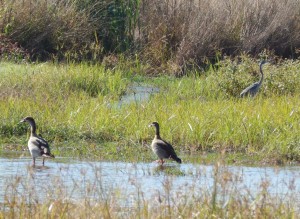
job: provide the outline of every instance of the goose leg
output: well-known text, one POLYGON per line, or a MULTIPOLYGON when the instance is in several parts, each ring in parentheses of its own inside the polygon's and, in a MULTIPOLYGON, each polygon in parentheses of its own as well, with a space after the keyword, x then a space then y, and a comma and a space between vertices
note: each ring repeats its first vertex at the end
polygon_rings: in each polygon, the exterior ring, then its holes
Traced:
POLYGON ((162 159, 158 159, 160 160, 156 160, 155 162, 161 164, 162 165, 165 161, 162 159))
POLYGON ((42 161, 43 166, 44 166, 45 158, 43 156, 42 161))
POLYGON ((35 166, 35 158, 33 156, 32 160, 33 158, 33 166, 35 166))

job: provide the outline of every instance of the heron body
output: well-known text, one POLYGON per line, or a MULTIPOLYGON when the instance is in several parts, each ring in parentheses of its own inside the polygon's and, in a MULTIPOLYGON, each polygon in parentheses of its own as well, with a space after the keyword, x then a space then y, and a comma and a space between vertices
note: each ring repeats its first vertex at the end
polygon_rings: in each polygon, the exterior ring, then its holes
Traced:
POLYGON ((259 81, 254 83, 246 88, 241 92, 240 97, 244 97, 248 96, 253 97, 258 93, 260 87, 261 87, 264 77, 264 75, 262 69, 263 64, 267 63, 266 62, 264 59, 262 62, 261 60, 260 66, 260 70, 261 76, 259 81))
POLYGON ((151 147, 153 151, 159 158, 158 162, 162 163, 161 164, 161 166, 164 162, 163 158, 164 159, 172 159, 179 163, 181 163, 182 162, 180 158, 176 155, 175 151, 171 144, 170 144, 162 139, 161 138, 159 132, 159 124, 156 122, 154 122, 149 125, 150 126, 154 126, 156 131, 155 136, 152 142, 151 147))
POLYGON ((55 157, 52 153, 51 155, 50 148, 48 142, 41 137, 36 134, 36 125, 35 120, 31 117, 27 117, 20 121, 29 123, 31 130, 30 137, 28 141, 28 148, 32 157, 33 161, 33 166, 35 166, 35 159, 38 157, 42 157, 43 159, 43 165, 44 167, 45 159, 45 158, 50 157, 54 158, 55 157))

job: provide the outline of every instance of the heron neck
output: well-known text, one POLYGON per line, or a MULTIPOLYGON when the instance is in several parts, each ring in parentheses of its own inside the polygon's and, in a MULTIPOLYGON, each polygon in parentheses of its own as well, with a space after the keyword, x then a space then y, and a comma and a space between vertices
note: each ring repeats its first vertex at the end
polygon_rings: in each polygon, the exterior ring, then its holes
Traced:
POLYGON ((260 77, 259 84, 261 84, 264 78, 264 73, 263 75, 262 66, 263 66, 261 63, 260 67, 261 79, 260 77))

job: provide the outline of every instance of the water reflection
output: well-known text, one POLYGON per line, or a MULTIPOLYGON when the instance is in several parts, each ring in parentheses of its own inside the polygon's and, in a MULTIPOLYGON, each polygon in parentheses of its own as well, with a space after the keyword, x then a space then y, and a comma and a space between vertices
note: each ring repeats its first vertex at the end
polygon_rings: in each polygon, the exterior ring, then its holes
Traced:
POLYGON ((159 92, 159 89, 154 87, 148 86, 134 85, 130 87, 129 88, 125 95, 123 95, 118 104, 118 107, 122 107, 124 104, 135 103, 139 103, 145 101, 147 101, 150 97, 151 95, 159 92))
POLYGON ((176 176, 183 176, 185 175, 184 171, 181 171, 180 166, 181 165, 175 164, 170 164, 158 165, 158 164, 154 167, 153 168, 153 175, 161 175, 176 176))
POLYGON ((168 195, 177 200, 181 195, 187 197, 190 195, 202 197, 203 195, 212 194, 216 187, 221 198, 227 198, 234 194, 243 197, 255 197, 263 191, 281 200, 286 200, 293 203, 298 203, 298 209, 300 209, 300 172, 299 167, 260 167, 212 166, 168 163, 162 167, 155 163, 134 163, 112 162, 94 162, 78 161, 70 159, 69 163, 65 162, 67 158, 57 158, 54 160, 47 160, 45 168, 41 166, 31 167, 31 158, 0 158, 0 188, 0 202, 3 202, 5 197, 28 194, 40 203, 47 199, 55 200, 58 197, 64 197, 69 200, 83 200, 87 198, 91 198, 96 200, 108 200, 114 197, 118 199, 120 205, 131 205, 136 202, 137 194, 141 194, 143 199, 147 200, 151 199, 160 202, 164 201, 168 195))

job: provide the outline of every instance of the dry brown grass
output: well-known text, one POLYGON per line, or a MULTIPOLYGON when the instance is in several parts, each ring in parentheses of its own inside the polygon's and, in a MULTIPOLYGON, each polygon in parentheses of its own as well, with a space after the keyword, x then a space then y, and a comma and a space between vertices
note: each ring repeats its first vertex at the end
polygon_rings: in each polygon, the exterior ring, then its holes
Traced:
POLYGON ((200 66, 209 62, 213 62, 225 55, 234 56, 244 54, 256 56, 267 50, 278 56, 293 58, 299 57, 300 39, 300 2, 296 0, 254 0, 226 0, 221 1, 213 0, 192 0, 188 1, 180 0, 134 0, 116 4, 112 1, 103 1, 87 0, 79 7, 77 1, 72 0, 64 1, 29 0, 19 1, 5 0, 0 2, 0 27, 11 40, 17 42, 36 58, 55 58, 60 57, 79 60, 86 59, 98 60, 109 53, 127 52, 134 55, 151 66, 150 72, 168 73, 181 75, 188 66, 200 66), (140 12, 136 10, 140 5, 140 12))
POLYGON ((276 0, 253 1, 247 0, 241 1, 231 0, 227 1, 195 0, 188 1, 176 0, 154 1, 144 0, 141 12, 141 22, 144 30, 143 37, 145 45, 143 55, 154 64, 158 65, 171 61, 181 67, 191 62, 199 64, 204 63, 207 57, 214 58, 220 53, 230 55, 235 55, 244 52, 254 55, 257 55, 265 49, 273 50, 277 54, 288 57, 294 57, 296 49, 300 47, 300 2, 295 0, 288 0, 284 1, 276 0))
POLYGON ((90 45, 94 39, 94 23, 89 20, 88 11, 78 11, 74 2, 75 1, 57 1, 35 0, 15 1, 5 0, 0 2, 2 10, 0 10, 0 28, 12 40, 19 43, 22 47, 26 48, 29 53, 37 58, 42 59, 57 55, 66 55, 67 52, 74 56, 84 56, 87 51, 92 51, 90 45))

